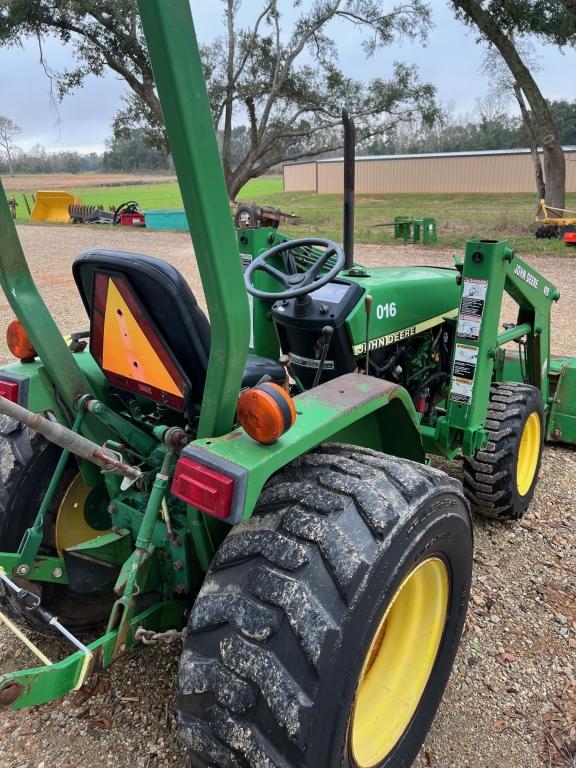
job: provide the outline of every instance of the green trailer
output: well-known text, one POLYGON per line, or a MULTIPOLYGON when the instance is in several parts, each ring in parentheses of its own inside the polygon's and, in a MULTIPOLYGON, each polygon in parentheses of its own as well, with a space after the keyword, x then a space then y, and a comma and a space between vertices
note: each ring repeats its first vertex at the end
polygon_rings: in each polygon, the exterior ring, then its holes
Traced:
POLYGON ((9 346, 19 361, 0 368, 0 409, 4 446, 0 495, 0 620, 38 656, 38 666, 0 676, 0 708, 17 709, 44 704, 81 687, 86 677, 132 650, 140 641, 182 637, 184 646, 175 687, 180 729, 192 766, 392 768, 411 765, 434 717, 451 670, 465 620, 472 570, 471 508, 494 519, 519 519, 528 508, 537 482, 544 439, 576 444, 575 360, 550 355, 550 307, 560 298, 557 289, 520 259, 506 242, 473 241, 455 268, 419 267, 368 269, 353 260, 353 187, 346 190, 344 247, 320 238, 293 240, 272 227, 234 231, 189 6, 177 0, 138 1, 210 318, 209 323, 184 279, 169 263, 140 254, 91 249, 78 256, 72 270, 90 322, 90 332, 62 336, 32 280, 4 195, 0 189, 0 285, 17 318, 8 325, 9 346), (29 636, 58 633, 70 643, 71 654, 54 663, 29 636), (432 453, 464 461, 464 487, 428 463, 432 453), (517 304, 517 322, 502 330, 499 317, 505 293, 517 304))

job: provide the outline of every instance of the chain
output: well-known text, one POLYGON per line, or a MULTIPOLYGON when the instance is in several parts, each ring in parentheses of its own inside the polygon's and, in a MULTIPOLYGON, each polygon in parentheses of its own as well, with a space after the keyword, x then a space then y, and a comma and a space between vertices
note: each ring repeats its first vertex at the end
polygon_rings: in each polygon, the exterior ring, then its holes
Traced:
POLYGON ((186 628, 179 631, 175 629, 171 629, 164 632, 156 632, 152 630, 148 630, 141 626, 137 628, 135 635, 135 642, 141 641, 144 645, 154 645, 161 641, 168 644, 178 640, 183 640, 186 636, 186 628))

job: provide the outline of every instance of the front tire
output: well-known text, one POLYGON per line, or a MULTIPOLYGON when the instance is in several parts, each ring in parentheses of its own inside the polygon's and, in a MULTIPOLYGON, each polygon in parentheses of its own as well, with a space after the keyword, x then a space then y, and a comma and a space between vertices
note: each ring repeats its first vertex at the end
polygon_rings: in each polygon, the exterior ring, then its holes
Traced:
POLYGON ((470 588, 472 557, 472 532, 467 504, 457 483, 438 470, 361 448, 334 444, 325 446, 297 460, 276 475, 265 488, 253 517, 233 529, 218 551, 191 614, 178 677, 177 705, 180 715, 180 733, 190 752, 194 768, 398 768, 411 765, 433 720, 450 673, 464 623, 470 588))
POLYGON ((464 457, 464 489, 474 511, 487 517, 502 520, 517 520, 522 517, 530 504, 534 495, 541 463, 545 432, 545 420, 541 392, 533 386, 510 382, 492 384, 490 392, 490 401, 485 426, 488 433, 488 445, 472 457, 464 457))

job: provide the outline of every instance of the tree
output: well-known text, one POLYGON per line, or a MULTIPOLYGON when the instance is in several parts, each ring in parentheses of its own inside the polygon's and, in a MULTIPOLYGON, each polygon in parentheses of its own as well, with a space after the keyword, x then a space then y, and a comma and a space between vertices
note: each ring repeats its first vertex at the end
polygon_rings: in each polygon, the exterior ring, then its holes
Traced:
POLYGON ((21 133, 22 129, 7 117, 0 115, 0 147, 3 151, 6 157, 10 176, 14 175, 14 168, 13 164, 15 152, 19 149, 15 144, 13 140, 15 136, 21 133))
POLYGON ((170 167, 169 158, 165 152, 149 144, 139 130, 131 130, 125 129, 121 136, 115 135, 106 143, 107 147, 102 159, 102 171, 133 171, 138 170, 165 171, 170 167))
POLYGON ((337 48, 329 33, 330 24, 338 21, 354 25, 367 34, 364 49, 366 56, 401 35, 409 35, 418 25, 424 30, 428 24, 428 12, 419 0, 384 9, 384 3, 376 0, 313 0, 297 19, 290 32, 284 33, 278 1, 270 0, 261 5, 250 27, 242 27, 238 20, 240 4, 237 0, 223 0, 227 35, 202 49, 215 126, 222 134, 222 160, 231 198, 249 180, 281 162, 322 154, 342 148, 341 109, 345 105, 357 124, 357 134, 360 144, 372 136, 384 136, 400 123, 420 114, 429 124, 437 115, 433 86, 419 83, 415 69, 397 63, 391 80, 375 79, 366 85, 347 77, 337 66, 337 48), (234 165, 232 161, 233 126, 239 114, 247 117, 249 144, 242 159, 234 165))
POLYGON ((58 98, 81 86, 88 75, 102 76, 109 68, 123 79, 157 120, 162 121, 161 107, 154 88, 154 80, 135 0, 18 0, 0 4, 0 45, 18 45, 24 37, 34 36, 39 42, 42 58, 42 41, 46 35, 56 36, 63 43, 72 47, 76 63, 76 67, 53 75, 58 98))
MULTIPOLYGON (((223 0, 226 35, 201 49, 216 130, 221 136, 222 159, 229 193, 232 199, 247 180, 286 160, 316 155, 341 147, 340 112, 345 105, 357 122, 360 142, 377 135, 384 136, 397 125, 419 113, 428 124, 437 116, 432 85, 419 82, 416 69, 397 63, 389 80, 378 78, 367 84, 347 78, 337 66, 337 48, 327 29, 339 21, 364 32, 364 49, 366 56, 400 36, 424 36, 431 20, 424 0, 399 0, 397 5, 380 0, 309 0, 304 9, 300 0, 290 0, 298 15, 290 31, 284 30, 279 0, 263 0, 249 5, 254 20, 246 28, 239 21, 240 0, 223 0), (248 141, 239 157, 235 131, 239 123, 247 123, 248 141)), ((10 4, 0 5, 0 44, 16 44, 26 35, 36 36, 40 42, 48 33, 73 46, 77 67, 55 76, 59 97, 80 86, 88 74, 102 75, 109 68, 125 80, 132 92, 114 125, 118 135, 139 125, 147 131, 147 140, 159 147, 165 140, 161 111, 134 0, 11 0, 10 4)))
MULTIPOLYGON (((493 51, 488 51, 484 58, 483 69, 490 78, 494 94, 501 98, 507 95, 513 95, 518 104, 529 146, 534 169, 537 195, 537 201, 545 199, 546 195, 545 179, 539 152, 538 130, 531 112, 526 103, 521 87, 512 75, 504 60, 500 54, 493 51)), ((523 59, 529 67, 532 74, 540 68, 532 45, 523 43, 521 48, 517 47, 523 59)))
POLYGON ((534 32, 559 44, 575 41, 574 0, 557 0, 553 3, 543 0, 508 0, 504 3, 499 0, 452 0, 458 17, 466 23, 476 27, 489 45, 497 50, 505 62, 528 105, 544 151, 544 170, 546 182, 546 199, 549 205, 560 208, 565 206, 566 165, 560 137, 548 104, 541 92, 531 72, 519 52, 513 35, 534 32), (552 31, 553 16, 560 27, 565 24, 572 36, 564 31, 559 35, 552 31), (547 7, 546 24, 538 20, 538 12, 543 13, 547 7), (567 13, 572 7, 572 13, 567 13))

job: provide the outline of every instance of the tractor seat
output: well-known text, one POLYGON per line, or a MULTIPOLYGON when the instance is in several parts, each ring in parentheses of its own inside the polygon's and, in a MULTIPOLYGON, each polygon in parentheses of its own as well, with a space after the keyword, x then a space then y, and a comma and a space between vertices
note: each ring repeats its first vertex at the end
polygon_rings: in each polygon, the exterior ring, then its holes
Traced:
MULTIPOLYGON (((115 387, 159 401, 179 411, 187 411, 190 407, 201 403, 207 370, 210 347, 210 325, 185 279, 173 266, 159 259, 140 254, 99 249, 83 252, 74 260, 73 275, 90 319, 90 349, 95 360, 115 387)), ((250 354, 246 361, 242 387, 254 386, 266 374, 276 383, 283 384, 287 375, 283 366, 274 360, 250 354)))

